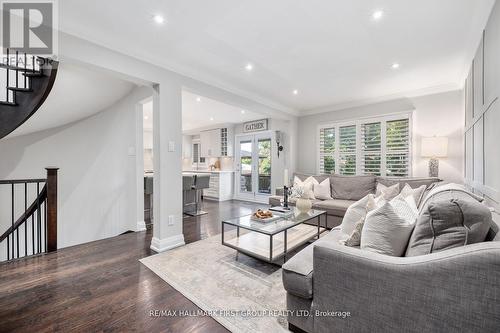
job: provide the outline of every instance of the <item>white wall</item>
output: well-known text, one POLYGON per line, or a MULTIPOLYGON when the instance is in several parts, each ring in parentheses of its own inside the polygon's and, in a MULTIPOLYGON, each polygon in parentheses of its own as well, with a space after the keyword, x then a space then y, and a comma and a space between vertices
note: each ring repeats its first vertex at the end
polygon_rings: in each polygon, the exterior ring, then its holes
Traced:
POLYGON ((413 176, 428 176, 427 164, 428 160, 420 157, 420 140, 422 136, 449 136, 449 157, 445 159, 440 159, 440 177, 448 181, 463 183, 463 142, 462 135, 464 119, 464 107, 462 90, 411 98, 399 99, 387 102, 301 117, 298 120, 298 148, 297 155, 298 163, 297 170, 306 173, 317 173, 317 133, 318 125, 361 118, 413 111, 413 176))
MULTIPOLYGON (((144 87, 135 89, 130 95, 108 109, 81 121, 53 129, 0 141, 0 150, 2 158, 0 165, 0 179, 11 179, 39 177, 45 178, 45 166, 59 166, 58 201, 59 208, 58 231, 58 244, 59 248, 114 236, 128 230, 136 230, 137 224, 136 202, 138 189, 136 179, 137 172, 135 151, 136 141, 136 104, 151 94, 151 89, 144 87)), ((1 219, 1 230, 5 230, 10 220, 1 219)))

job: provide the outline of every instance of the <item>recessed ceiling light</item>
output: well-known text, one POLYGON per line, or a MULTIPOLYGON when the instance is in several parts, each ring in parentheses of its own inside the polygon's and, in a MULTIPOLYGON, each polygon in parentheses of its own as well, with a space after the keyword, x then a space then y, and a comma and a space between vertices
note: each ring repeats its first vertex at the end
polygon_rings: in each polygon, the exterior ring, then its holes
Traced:
POLYGON ((197 102, 201 102, 201 97, 197 97, 196 100, 197 102))
POLYGON ((400 68, 400 64, 398 63, 393 63, 391 66, 392 69, 399 69, 400 68))
POLYGON ((212 117, 210 117, 210 121, 214 121, 214 118, 212 117))
POLYGON ((294 91, 293 89, 293 94, 296 95, 298 95, 299 92, 296 88, 294 91))
POLYGON ((144 119, 147 120, 150 118, 148 116, 144 116, 144 119))
POLYGON ((153 19, 157 24, 163 24, 165 22, 165 18, 161 15, 155 15, 154 14, 153 19))
POLYGON ((372 15, 373 20, 376 20, 377 21, 381 19, 384 15, 384 11, 382 10, 377 10, 373 12, 372 15))
POLYGON ((248 71, 252 71, 253 69, 253 64, 249 63, 245 66, 245 69, 248 71))
POLYGON ((241 110, 241 114, 245 114, 245 110, 241 110))

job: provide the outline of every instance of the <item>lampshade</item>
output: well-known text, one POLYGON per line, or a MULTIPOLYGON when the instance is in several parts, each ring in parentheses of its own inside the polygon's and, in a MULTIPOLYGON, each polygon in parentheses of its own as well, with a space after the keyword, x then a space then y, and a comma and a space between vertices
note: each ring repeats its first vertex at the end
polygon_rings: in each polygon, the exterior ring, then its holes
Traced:
POLYGON ((421 143, 421 157, 446 157, 448 149, 448 137, 423 137, 421 143))

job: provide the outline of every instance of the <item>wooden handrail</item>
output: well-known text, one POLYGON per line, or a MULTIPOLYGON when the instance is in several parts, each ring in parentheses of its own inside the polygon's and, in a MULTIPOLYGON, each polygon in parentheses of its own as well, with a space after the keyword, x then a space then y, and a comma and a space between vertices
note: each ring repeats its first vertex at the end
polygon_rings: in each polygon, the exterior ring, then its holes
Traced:
POLYGON ((16 184, 33 183, 39 183, 46 182, 46 179, 17 179, 15 180, 0 180, 0 185, 12 184, 16 184))
POLYGON ((1 242, 17 229, 32 215, 38 210, 47 197, 47 185, 45 185, 39 195, 29 207, 19 218, 12 226, 7 229, 5 233, 1 236, 0 237, 0 242, 1 242))

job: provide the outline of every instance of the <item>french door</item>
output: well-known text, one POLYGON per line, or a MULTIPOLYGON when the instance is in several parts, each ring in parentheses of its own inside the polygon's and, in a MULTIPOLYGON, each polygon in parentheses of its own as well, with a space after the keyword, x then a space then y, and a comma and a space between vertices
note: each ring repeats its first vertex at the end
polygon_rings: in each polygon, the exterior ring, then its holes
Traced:
POLYGON ((271 180, 272 132, 262 132, 262 133, 247 135, 240 135, 236 136, 236 168, 235 191, 237 199, 262 202, 267 202, 268 197, 271 193, 271 180))

